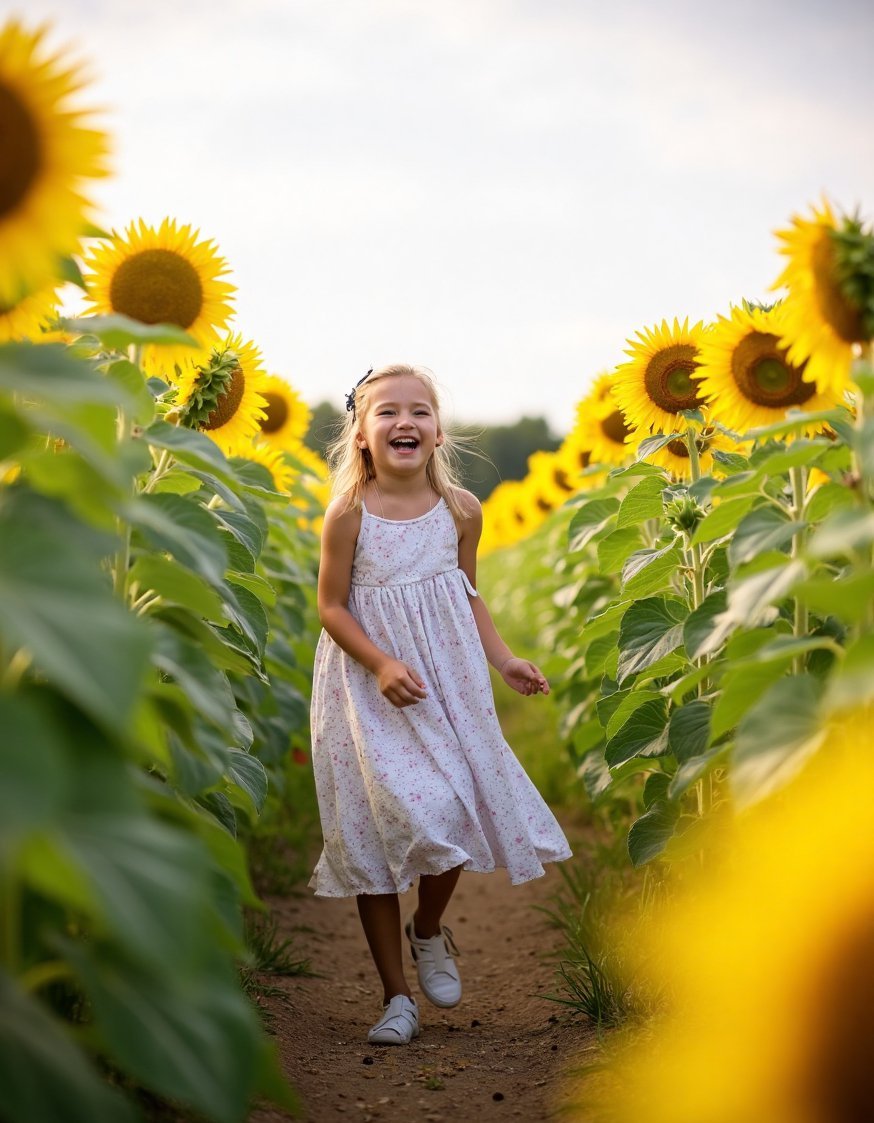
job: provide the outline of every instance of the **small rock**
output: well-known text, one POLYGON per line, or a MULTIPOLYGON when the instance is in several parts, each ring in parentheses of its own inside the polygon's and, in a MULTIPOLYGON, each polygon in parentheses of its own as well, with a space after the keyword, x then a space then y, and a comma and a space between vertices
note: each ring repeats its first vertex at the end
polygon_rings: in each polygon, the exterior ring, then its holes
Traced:
POLYGON ((552 1044, 551 1049, 553 1051, 557 1051, 558 1047, 557 1044, 552 1044))
POLYGON ((471 1028, 475 1028, 480 1026, 481 1022, 477 1019, 473 1019, 471 1022, 471 1028))
POLYGON ((493 1101, 503 1101, 505 1097, 502 1092, 494 1092, 492 1096, 493 1101))
POLYGON ((364 1056, 361 1062, 365 1065, 372 1065, 375 1063, 373 1056, 364 1056))

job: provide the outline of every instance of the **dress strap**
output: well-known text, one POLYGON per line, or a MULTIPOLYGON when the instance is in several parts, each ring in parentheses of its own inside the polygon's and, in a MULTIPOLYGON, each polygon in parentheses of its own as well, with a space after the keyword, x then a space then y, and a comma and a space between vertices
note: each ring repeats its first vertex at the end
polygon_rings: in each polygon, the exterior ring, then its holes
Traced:
POLYGON ((466 590, 471 597, 478 597, 478 592, 473 586, 465 571, 459 567, 458 570, 462 577, 466 590))

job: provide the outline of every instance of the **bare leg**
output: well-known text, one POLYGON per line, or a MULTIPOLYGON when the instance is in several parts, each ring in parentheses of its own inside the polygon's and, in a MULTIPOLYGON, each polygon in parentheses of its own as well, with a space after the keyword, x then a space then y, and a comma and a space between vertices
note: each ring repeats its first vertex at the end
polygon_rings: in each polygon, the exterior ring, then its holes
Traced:
POLYGON ((384 989, 383 1002, 387 1003, 395 996, 401 994, 412 997, 410 989, 404 976, 402 961, 399 899, 396 894, 378 894, 374 895, 358 895, 356 899, 360 918, 370 950, 384 989))
POLYGON ((417 936, 423 940, 440 934, 442 915, 449 902, 457 884, 462 868, 458 866, 440 875, 422 875, 419 880, 418 899, 418 907, 414 915, 414 929, 417 936))

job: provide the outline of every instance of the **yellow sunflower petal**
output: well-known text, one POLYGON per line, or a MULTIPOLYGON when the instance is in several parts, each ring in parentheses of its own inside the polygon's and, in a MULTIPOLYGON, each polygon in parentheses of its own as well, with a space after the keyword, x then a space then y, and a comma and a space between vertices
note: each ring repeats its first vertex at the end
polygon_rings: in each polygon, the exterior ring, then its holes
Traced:
POLYGON ((0 342, 15 340, 29 340, 33 342, 41 342, 48 341, 47 331, 57 316, 57 298, 55 283, 34 292, 15 303, 7 305, 0 303, 0 342))
POLYGON ((71 100, 83 84, 81 68, 60 55, 48 53, 44 43, 46 28, 29 31, 13 18, 0 29, 0 304, 15 305, 30 292, 44 287, 57 273, 58 259, 76 251, 93 208, 83 194, 89 180, 107 175, 108 140, 104 133, 87 125, 89 114, 74 107, 71 100))
POLYGON ((268 469, 272 477, 275 490, 284 494, 288 494, 295 478, 296 473, 287 462, 281 450, 274 448, 263 441, 257 440, 234 446, 232 454, 245 458, 261 465, 268 469))
MULTIPOLYGON (((645 458, 649 462, 665 468, 676 478, 686 480, 693 476, 692 464, 686 439, 677 437, 645 458)), ((714 467, 713 453, 717 450, 729 451, 736 447, 730 438, 716 430, 711 426, 704 426, 699 429, 696 441, 700 475, 712 474, 714 467)), ((629 450, 636 449, 643 440, 652 435, 648 429, 632 430, 628 438, 629 450)))
MULTIPOLYGON (((701 395, 709 402, 713 417, 731 430, 741 433, 782 420, 789 409, 813 412, 829 409, 841 403, 841 397, 829 389, 819 392, 813 383, 805 380, 805 364, 794 365, 780 341, 783 333, 784 311, 782 305, 772 309, 734 307, 729 318, 721 317, 701 342, 699 370, 701 395)), ((812 424, 804 431, 809 435, 822 430, 822 425, 812 424)))
POLYGON ((213 351, 209 361, 198 368, 190 364, 178 369, 178 392, 177 401, 184 423, 205 433, 227 454, 257 435, 259 423, 264 415, 266 402, 260 391, 267 377, 262 369, 260 352, 252 343, 244 341, 238 333, 227 337, 220 348, 213 351))
POLYGON ((816 384, 818 392, 839 395, 850 387, 850 371, 854 356, 854 344, 864 341, 865 335, 860 312, 841 290, 837 280, 835 248, 833 236, 837 228, 835 216, 828 202, 823 200, 821 208, 812 207, 812 218, 794 216, 790 228, 776 232, 782 243, 779 251, 789 259, 773 288, 787 287, 788 293, 783 303, 784 313, 782 343, 787 349, 789 360, 799 366, 805 363, 804 378, 816 384))
POLYGON ((612 465, 623 464, 630 456, 626 441, 630 430, 622 413, 615 392, 617 387, 611 374, 600 374, 596 380, 591 391, 577 406, 575 426, 565 443, 580 451, 582 458, 588 452, 586 463, 612 465))
POLYGON ((212 241, 199 240, 199 232, 187 225, 177 226, 175 220, 165 218, 157 230, 141 221, 130 225, 124 233, 94 247, 85 258, 84 270, 91 310, 98 313, 120 313, 145 324, 168 323, 182 328, 196 339, 201 349, 200 354, 187 347, 150 345, 143 350, 143 365, 149 373, 177 381, 177 368, 191 367, 217 345, 232 313, 230 299, 235 287, 220 279, 229 269, 212 241))
POLYGON ((613 393, 630 428, 661 432, 672 432, 684 423, 676 417, 681 411, 700 408, 701 402, 698 380, 698 355, 705 328, 700 322, 690 327, 687 319, 681 324, 676 318, 671 326, 666 320, 661 325, 638 332, 626 352, 631 360, 621 365, 615 371, 613 393))

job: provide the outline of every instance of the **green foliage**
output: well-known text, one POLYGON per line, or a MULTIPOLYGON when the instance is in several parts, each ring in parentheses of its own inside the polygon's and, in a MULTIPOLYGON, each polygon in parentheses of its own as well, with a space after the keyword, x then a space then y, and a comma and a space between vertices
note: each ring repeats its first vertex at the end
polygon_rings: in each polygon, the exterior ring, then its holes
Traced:
MULTIPOLYGON (((162 329, 119 323, 117 317, 79 322, 100 345, 0 347, 0 523, 0 853, 0 1078, 5 1116, 13 1123, 52 1118, 125 1120, 137 1118, 132 1102, 100 1075, 107 1069, 119 1074, 118 1084, 172 1100, 221 1123, 242 1120, 258 1093, 292 1104, 256 1011, 241 987, 239 966, 248 956, 241 907, 257 907, 244 845, 269 803, 283 798, 292 738, 306 745, 316 539, 305 525, 313 504, 302 489, 289 500, 274 493, 268 473, 244 461, 228 461, 206 437, 163 421, 162 388, 146 382, 131 356, 111 350, 165 338, 162 329)), ((273 968, 291 966, 290 949, 273 941, 273 968)))

